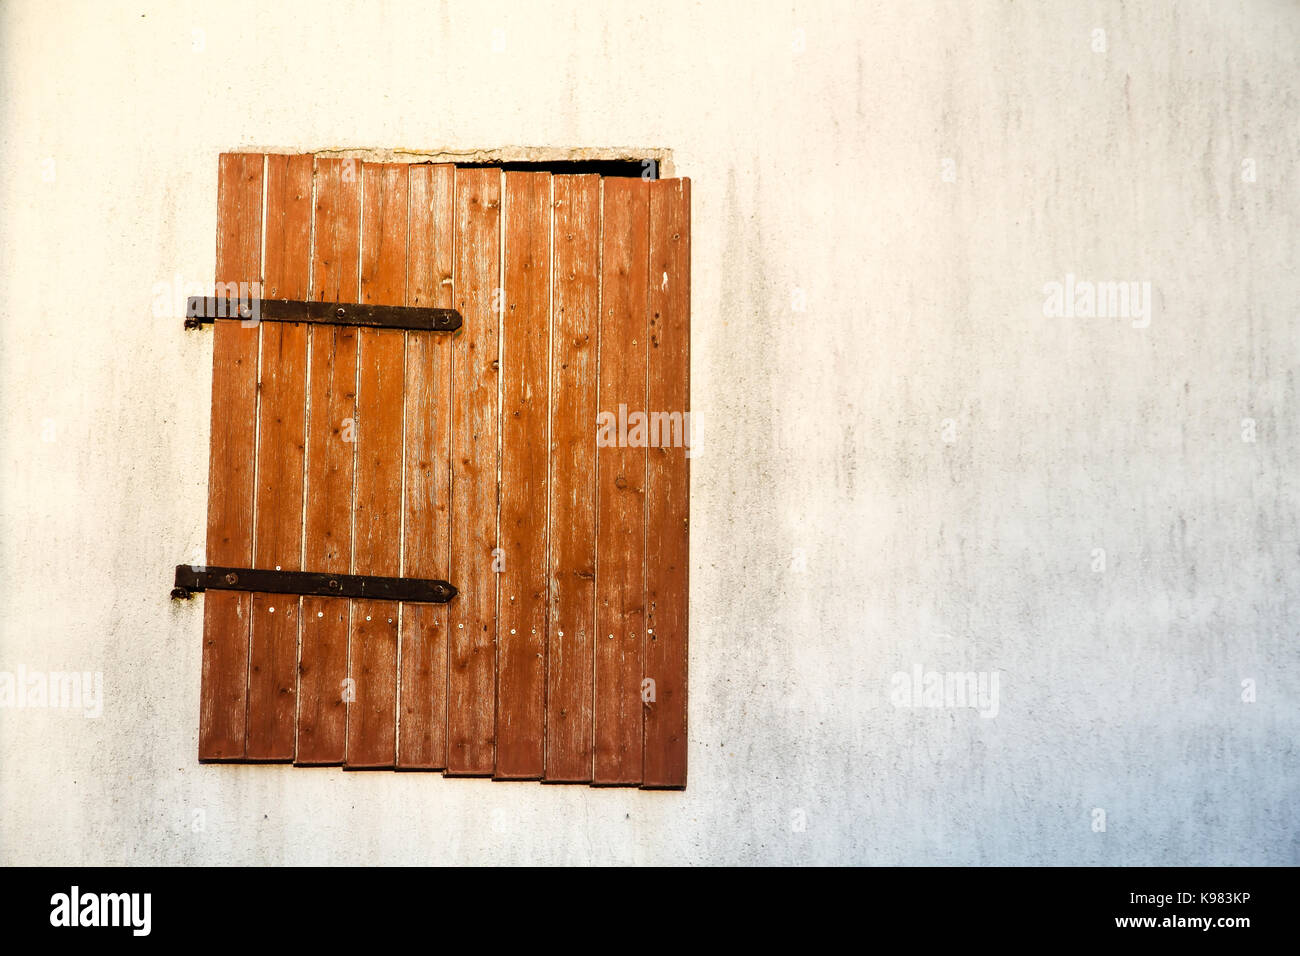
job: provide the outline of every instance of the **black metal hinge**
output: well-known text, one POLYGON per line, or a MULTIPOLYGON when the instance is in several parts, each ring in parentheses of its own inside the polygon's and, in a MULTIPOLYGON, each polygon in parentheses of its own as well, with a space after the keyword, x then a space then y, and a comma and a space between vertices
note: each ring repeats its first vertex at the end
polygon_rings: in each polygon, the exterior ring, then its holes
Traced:
POLYGON ((462 316, 454 309, 293 300, 228 297, 189 297, 184 325, 186 329, 196 329, 220 319, 237 319, 248 323, 266 321, 352 326, 369 328, 420 331, 454 331, 462 326, 462 316))
POLYGON ((434 579, 333 574, 310 572, 244 568, 179 565, 176 569, 172 598, 188 598, 194 593, 212 589, 388 600, 409 603, 448 603, 459 591, 447 581, 434 579))

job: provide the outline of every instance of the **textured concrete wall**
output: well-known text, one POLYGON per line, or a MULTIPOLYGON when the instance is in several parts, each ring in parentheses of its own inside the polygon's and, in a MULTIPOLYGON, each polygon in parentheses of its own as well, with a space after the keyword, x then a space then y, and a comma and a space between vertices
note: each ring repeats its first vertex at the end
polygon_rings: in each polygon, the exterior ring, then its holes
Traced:
POLYGON ((42 3, 0 7, 0 314, 0 669, 101 671, 105 700, 98 720, 60 709, 0 708, 0 862, 418 862, 1299 863, 1297 450, 1298 6, 1289 2, 559 4, 296 4, 42 3), (196 763, 201 607, 167 600, 172 565, 202 553, 212 339, 153 311, 157 283, 212 277, 217 152, 255 146, 450 149, 505 146, 665 146, 694 185, 693 399, 703 428, 693 470, 690 789, 681 795, 196 763), (1122 317, 1045 316, 1045 284, 1080 280, 1149 282, 1150 312, 1122 317), (898 707, 916 669, 997 676, 997 708, 898 707))

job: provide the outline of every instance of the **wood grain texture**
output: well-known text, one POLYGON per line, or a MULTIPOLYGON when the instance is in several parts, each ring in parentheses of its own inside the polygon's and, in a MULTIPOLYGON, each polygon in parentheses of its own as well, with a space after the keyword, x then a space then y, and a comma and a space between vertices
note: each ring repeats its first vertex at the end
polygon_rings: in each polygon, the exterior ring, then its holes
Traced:
POLYGON ((500 545, 504 553, 504 567, 499 576, 499 602, 495 776, 505 779, 539 779, 544 769, 547 584, 548 361, 550 309, 551 177, 547 172, 505 172, 504 309, 502 320, 502 365, 500 545))
MULTIPOLYGON (((451 384, 451 340, 443 333, 408 332, 406 342, 405 402, 404 576, 447 579, 449 560, 451 384)), ((448 663, 447 608, 407 603, 402 609, 400 707, 397 766, 404 769, 438 769, 446 766, 447 686, 448 663)), ((453 308, 452 272, 454 167, 450 165, 414 165, 409 168, 409 231, 407 305, 453 308)))
MULTIPOLYGON (((267 321, 259 325, 261 340, 258 406, 257 493, 255 507, 253 567, 301 570, 307 359, 307 326, 267 321)), ((288 761, 294 758, 300 599, 291 595, 254 593, 252 603, 246 756, 251 760, 288 761)), ((269 298, 304 299, 308 292, 310 261, 312 159, 309 155, 270 155, 267 159, 263 294, 269 298)))
MULTIPOLYGON (((228 319, 214 322, 210 460, 206 560, 210 565, 248 566, 252 559, 254 472, 258 332, 239 321, 228 319)), ((248 593, 212 592, 205 594, 199 741, 200 760, 239 760, 245 756, 248 659, 252 597, 248 593)), ((260 282, 263 174, 264 158, 261 154, 223 154, 219 157, 216 283, 260 282)))
POLYGON ((453 278, 456 308, 462 313, 463 327, 453 341, 452 374, 453 378, 451 574, 460 594, 449 606, 450 659, 447 773, 489 775, 495 767, 495 672, 497 576, 493 569, 498 501, 498 368, 499 313, 495 307, 500 280, 500 232, 501 170, 491 168, 457 169, 455 173, 455 219, 456 235, 453 278))
POLYGON ((648 228, 648 183, 638 180, 609 178, 604 181, 597 412, 614 420, 612 446, 602 447, 599 422, 597 444, 597 630, 595 644, 595 728, 594 783, 612 785, 640 784, 642 777, 643 753, 643 711, 640 686, 644 672, 645 598, 645 525, 644 492, 647 462, 646 447, 636 445, 632 414, 644 410, 646 387, 648 228))
MULTIPOLYGON (((353 485, 356 419, 357 329, 349 327, 312 326, 309 330, 310 352, 304 566, 305 570, 346 573, 351 570, 353 485)), ((346 738, 349 620, 350 602, 344 599, 309 597, 303 598, 299 679, 296 762, 302 764, 340 764, 344 758, 346 738)), ((311 298, 318 301, 354 302, 359 300, 360 164, 352 160, 316 159, 311 298)))
POLYGON ((216 591, 205 594, 200 759, 340 764, 347 768, 444 769, 449 774, 681 790, 687 783, 690 433, 690 183, 423 164, 374 164, 318 157, 227 154, 219 162, 218 282, 259 282, 265 297, 456 308, 464 325, 452 334, 220 320, 215 323, 208 563, 451 580, 460 593, 447 606, 216 591))
POLYGON ((684 178, 650 182, 649 233, 649 342, 646 403, 650 416, 650 441, 646 491, 646 613, 645 676, 652 681, 653 698, 645 702, 643 787, 685 788, 687 760, 687 678, 689 570, 690 242, 690 181, 684 178))
POLYGON ((553 782, 586 782, 592 780, 593 706, 593 646, 595 630, 595 482, 596 356, 600 274, 600 177, 595 175, 554 176, 553 327, 552 331, 549 516, 549 601, 545 780, 553 782))
MULTIPOLYGON (((357 452, 354 510, 354 573, 392 576, 400 574, 404 360, 404 332, 393 330, 362 329, 359 334, 359 370, 357 452)), ((359 600, 353 602, 349 649, 350 672, 356 700, 349 704, 346 768, 392 768, 396 758, 396 737, 399 607, 396 602, 359 600)), ((361 302, 401 306, 405 300, 409 182, 404 164, 363 164, 361 302)))

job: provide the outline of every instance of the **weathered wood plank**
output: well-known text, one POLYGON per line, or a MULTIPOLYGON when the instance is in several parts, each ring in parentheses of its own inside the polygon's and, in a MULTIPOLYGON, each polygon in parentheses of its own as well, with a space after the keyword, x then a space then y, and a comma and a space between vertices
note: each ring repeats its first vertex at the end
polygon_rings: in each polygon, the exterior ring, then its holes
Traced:
POLYGON ((596 355, 600 276, 600 177, 595 175, 554 176, 553 322, 551 372, 551 434, 549 503, 550 527, 546 742, 545 780, 555 782, 588 782, 592 777, 596 532, 595 485, 596 355))
MULTIPOLYGON (((451 341, 446 333, 407 333, 405 394, 404 576, 447 578, 449 563, 451 378, 451 341)), ((437 769, 446 767, 448 641, 446 608, 406 603, 402 611, 399 736, 397 766, 404 769, 437 769)), ((407 305, 453 308, 452 276, 454 167, 450 165, 414 165, 409 168, 409 235, 407 305)))
POLYGON ((501 171, 493 168, 455 170, 455 251, 453 280, 456 306, 465 323, 453 342, 451 580, 461 591, 449 607, 450 658, 447 772, 453 774, 492 774, 495 763, 495 672, 497 575, 493 570, 498 501, 498 370, 499 312, 496 307, 499 286, 501 171))
MULTIPOLYGON (((260 325, 261 344, 258 404, 257 495, 255 505, 254 567, 301 570, 307 359, 307 326, 269 321, 260 325)), ((252 630, 250 643, 247 757, 252 760, 287 761, 294 759, 300 599, 290 595, 254 593, 252 601, 252 630)), ((312 156, 268 155, 263 291, 264 297, 304 299, 308 292, 310 262, 312 156)))
POLYGON ((551 178, 547 172, 509 172, 505 172, 504 311, 502 318, 502 376, 500 530, 504 564, 499 579, 499 618, 495 776, 507 779, 539 779, 544 769, 547 584, 548 359, 550 310, 551 178))
POLYGON ((687 676, 689 571, 690 245, 690 182, 687 178, 650 182, 649 237, 649 338, 647 404, 650 417, 650 442, 646 494, 647 620, 645 675, 648 681, 644 734, 644 787, 683 788, 686 784, 687 752, 687 676))
MULTIPOLYGON (((353 488, 356 418, 357 332, 355 328, 314 326, 308 331, 311 343, 304 566, 308 570, 347 573, 351 570, 353 488)), ((339 764, 345 759, 348 681, 349 600, 308 596, 303 599, 296 760, 299 764, 339 764)), ((317 301, 359 301, 360 239, 360 163, 354 160, 316 159, 311 298, 317 301)))
POLYGON ((647 463, 646 447, 638 446, 635 432, 622 426, 637 411, 643 412, 646 392, 648 225, 648 184, 642 180, 611 178, 604 179, 598 376, 597 469, 597 630, 595 644, 595 745, 594 784, 640 784, 643 774, 643 713, 641 683, 644 672, 645 598, 645 525, 644 492, 647 463))
MULTIPOLYGON (((354 572, 395 576, 400 573, 404 359, 404 332, 388 330, 361 329, 359 335, 359 367, 357 453, 354 509, 354 572)), ((393 767, 396 757, 396 736, 399 608, 395 601, 353 601, 349 649, 350 672, 356 700, 349 704, 345 766, 352 768, 393 767)), ((361 302, 402 306, 405 300, 409 190, 405 164, 362 164, 362 257, 361 302)))
MULTIPOLYGON (((214 322, 207 549, 208 564, 247 567, 252 558, 254 474, 258 332, 237 320, 227 319, 214 322)), ((223 592, 205 594, 199 741, 200 760, 238 760, 245 756, 248 659, 252 597, 247 593, 223 592)), ((222 154, 219 158, 216 282, 260 282, 264 157, 260 154, 222 154)))

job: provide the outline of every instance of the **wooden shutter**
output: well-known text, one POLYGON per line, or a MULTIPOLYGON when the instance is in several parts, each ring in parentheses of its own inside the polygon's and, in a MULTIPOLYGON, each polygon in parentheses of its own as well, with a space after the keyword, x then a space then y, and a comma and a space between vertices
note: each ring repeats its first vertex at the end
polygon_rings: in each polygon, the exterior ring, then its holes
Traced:
POLYGON ((463 323, 455 333, 222 318, 215 320, 207 562, 219 567, 446 580, 458 591, 447 604, 210 589, 205 592, 199 755, 203 761, 275 761, 666 788, 685 787, 689 529, 689 182, 433 165, 379 164, 304 155, 225 154, 219 164, 216 280, 260 284, 262 298, 456 309, 463 323))

